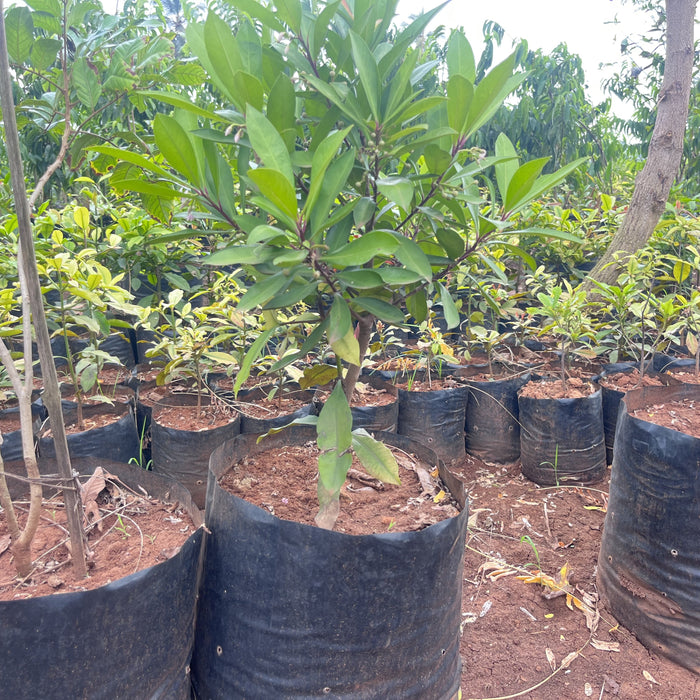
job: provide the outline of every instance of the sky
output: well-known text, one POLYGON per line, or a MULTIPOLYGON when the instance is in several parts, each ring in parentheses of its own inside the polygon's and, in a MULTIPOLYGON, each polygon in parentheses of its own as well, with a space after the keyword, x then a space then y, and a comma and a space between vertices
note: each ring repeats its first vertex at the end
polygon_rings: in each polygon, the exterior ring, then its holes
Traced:
MULTIPOLYGON (((620 41, 631 32, 641 33, 649 23, 647 18, 628 2, 624 3, 620 0, 451 0, 450 4, 441 10, 433 24, 442 24, 449 28, 462 26, 478 60, 483 46, 482 27, 485 20, 494 20, 506 31, 502 44, 502 59, 510 52, 513 42, 518 39, 526 39, 531 50, 541 48, 547 53, 560 43, 566 43, 570 52, 581 56, 586 78, 589 96, 595 103, 605 97, 599 85, 603 78, 612 74, 612 69, 599 70, 599 64, 618 61, 620 57, 620 41), (617 17, 621 24, 612 24, 617 17)), ((398 0, 398 16, 405 18, 440 5, 440 0, 398 0)))

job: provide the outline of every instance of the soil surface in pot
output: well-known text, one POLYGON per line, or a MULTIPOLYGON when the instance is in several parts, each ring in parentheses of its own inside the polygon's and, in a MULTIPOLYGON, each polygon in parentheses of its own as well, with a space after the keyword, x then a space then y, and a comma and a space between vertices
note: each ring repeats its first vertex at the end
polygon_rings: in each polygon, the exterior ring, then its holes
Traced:
POLYGON ((436 373, 429 381, 425 379, 409 381, 399 381, 395 385, 402 390, 416 392, 425 392, 466 387, 467 385, 464 380, 449 376, 440 378, 436 373))
POLYGON ((203 405, 200 409, 196 406, 175 406, 159 405, 157 420, 160 425, 173 429, 193 432, 212 429, 226 425, 234 421, 237 416, 237 412, 222 401, 213 399, 212 405, 203 405))
MULTIPOLYGON (((380 388, 374 387, 367 383, 362 382, 358 382, 355 387, 350 405, 352 407, 374 407, 388 405, 397 401, 397 397, 385 390, 380 388)), ((332 388, 326 386, 316 390, 315 397, 323 403, 328 399, 332 388)))
POLYGON ((239 395, 239 399, 235 401, 223 400, 233 406, 241 413, 249 417, 263 420, 275 418, 291 414, 309 405, 311 401, 309 397, 300 396, 299 391, 288 395, 283 393, 278 395, 276 394, 271 398, 257 398, 253 400, 246 401, 245 397, 239 395))
MULTIPOLYGON (((68 592, 90 590, 161 562, 175 555, 194 531, 195 527, 189 514, 177 504, 168 504, 132 491, 106 473, 102 477, 97 473, 92 478, 81 477, 83 505, 85 511, 88 553, 88 578, 79 580, 74 577, 69 554, 69 544, 63 500, 60 494, 44 500, 40 524, 33 542, 32 551, 35 558, 35 568, 30 578, 22 583, 17 580, 10 548, 10 539, 4 514, 0 511, 0 600, 14 600, 68 592)), ((18 505, 18 515, 23 525, 29 503, 21 501, 18 505)))
POLYGON ((637 368, 628 372, 617 372, 600 378, 599 383, 605 387, 625 392, 649 386, 662 386, 663 382, 656 376, 645 374, 641 376, 637 368))
POLYGON ((559 379, 535 381, 531 381, 524 385, 520 390, 519 395, 530 398, 546 398, 551 399, 574 398, 585 398, 595 392, 596 388, 587 380, 577 377, 569 377, 565 383, 559 379))
POLYGON ((660 425, 695 437, 700 439, 700 406, 696 400, 685 399, 676 401, 670 401, 666 403, 650 405, 642 409, 638 409, 630 413, 633 417, 660 425))
MULTIPOLYGON (((457 514, 457 505, 440 483, 434 470, 414 456, 389 446, 399 464, 400 486, 383 483, 368 476, 355 456, 347 479, 340 496, 340 513, 334 531, 357 535, 420 530, 457 514)), ((314 442, 300 446, 292 446, 247 457, 224 475, 220 482, 224 489, 266 510, 280 518, 314 526, 314 516, 318 512, 317 489, 318 449, 314 442)))
POLYGON ((521 475, 519 462, 504 467, 488 465, 468 454, 453 470, 464 481, 470 497, 463 594, 462 693, 465 699, 521 698, 529 700, 586 698, 620 700, 695 700, 700 697, 700 677, 647 650, 631 633, 622 627, 597 599, 595 574, 607 501, 609 474, 596 488, 572 487, 539 487, 521 475), (563 594, 531 580, 539 569, 556 581, 567 564, 568 583, 563 594), (568 667, 561 668, 563 660, 570 659, 568 667), (566 591, 575 596, 567 602, 566 591))

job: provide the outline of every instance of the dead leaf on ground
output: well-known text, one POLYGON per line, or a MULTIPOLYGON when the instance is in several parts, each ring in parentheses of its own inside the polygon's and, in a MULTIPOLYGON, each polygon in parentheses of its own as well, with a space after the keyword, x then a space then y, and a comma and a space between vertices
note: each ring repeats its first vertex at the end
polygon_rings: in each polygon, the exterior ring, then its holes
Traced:
POLYGON ((660 685, 660 684, 648 671, 644 670, 642 671, 643 675, 645 679, 653 684, 660 685))
POLYGON ((11 538, 9 534, 0 538, 0 555, 6 551, 10 546, 11 542, 11 538))
POLYGON ((503 577, 515 574, 516 570, 501 562, 488 561, 481 564, 478 569, 477 573, 481 574, 482 579, 487 578, 491 581, 495 581, 503 577))
POLYGON ((545 650, 545 654, 550 667, 552 671, 555 671, 557 666, 555 657, 554 652, 548 646, 545 650))
POLYGON ((593 638, 591 641, 591 645, 596 649, 603 651, 614 652, 620 652, 620 642, 607 642, 593 638))

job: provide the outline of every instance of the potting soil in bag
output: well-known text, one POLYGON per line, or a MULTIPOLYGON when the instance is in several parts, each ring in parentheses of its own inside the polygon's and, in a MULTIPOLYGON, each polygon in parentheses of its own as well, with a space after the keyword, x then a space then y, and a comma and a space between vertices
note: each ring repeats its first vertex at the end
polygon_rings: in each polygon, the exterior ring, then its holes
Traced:
MULTIPOLYGON (((211 460, 206 521, 211 534, 208 540, 192 670, 193 685, 198 698, 235 700, 304 699, 312 698, 450 700, 459 692, 461 664, 459 652, 464 541, 467 523, 467 507, 459 515, 416 532, 355 536, 283 520, 224 491, 216 481, 231 466, 232 456, 252 455, 256 448, 253 437, 243 435, 218 448, 211 460)), ((297 434, 303 442, 315 438, 314 430, 297 434)), ((283 433, 265 440, 282 439, 283 433)))
POLYGON ((668 387, 653 387, 629 392, 623 400, 617 427, 609 499, 598 564, 598 585, 603 599, 617 620, 650 649, 695 672, 700 674, 700 439, 632 416, 635 409, 686 398, 700 402, 700 387, 694 384, 668 387))

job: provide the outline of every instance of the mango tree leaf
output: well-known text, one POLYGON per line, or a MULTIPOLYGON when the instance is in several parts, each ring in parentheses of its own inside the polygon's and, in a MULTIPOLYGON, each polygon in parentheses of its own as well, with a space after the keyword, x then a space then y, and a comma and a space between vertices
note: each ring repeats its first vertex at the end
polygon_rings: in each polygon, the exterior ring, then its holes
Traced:
POLYGON ((403 325, 405 321, 404 313, 401 310, 382 300, 366 296, 362 296, 353 299, 351 303, 354 306, 373 315, 381 320, 394 325, 403 325))
POLYGON ((446 326, 448 330, 459 326, 460 322, 460 317, 459 312, 449 292, 442 283, 438 283, 438 286, 440 294, 440 302, 443 308, 444 316, 446 322, 446 326))
POLYGON ((406 178, 398 176, 382 178, 377 180, 377 186, 380 192, 390 201, 395 203, 407 213, 410 211, 414 193, 414 186, 412 182, 406 178))
POLYGON ((259 335, 246 353, 237 372, 233 387, 234 396, 237 397, 239 391, 244 382, 248 379, 252 365, 262 353, 263 348, 275 331, 275 328, 271 328, 259 335))
POLYGON ((242 313, 264 305, 277 294, 287 287, 291 282, 291 278, 280 272, 254 284, 241 298, 237 306, 237 311, 242 313))
POLYGON ((287 216, 294 220, 297 218, 297 207, 296 192, 293 185, 280 171, 273 168, 266 167, 249 170, 247 175, 258 187, 262 195, 270 201, 287 216))
POLYGON ((196 115, 215 122, 219 122, 224 121, 222 117, 211 111, 203 108, 192 102, 192 101, 177 94, 163 92, 155 90, 140 90, 136 93, 144 97, 154 99, 177 108, 194 113, 196 115))
POLYGON ((457 75, 461 75, 473 84, 476 78, 476 68, 474 54, 471 46, 465 35, 461 31, 457 30, 452 32, 447 44, 446 59, 449 76, 457 75))
POLYGON ((426 294, 424 289, 419 289, 406 297, 405 301, 408 312, 414 319, 417 323, 421 323, 426 320, 428 314, 427 299, 426 294))
POLYGON ((260 80, 253 75, 244 71, 237 71, 233 77, 233 87, 239 100, 242 104, 247 105, 246 110, 246 115, 250 105, 257 110, 262 110, 264 101, 264 89, 260 80))
POLYGON ((457 260, 460 256, 464 254, 465 248, 465 241, 459 233, 451 229, 438 228, 435 234, 438 242, 445 252, 448 258, 452 260, 457 260))
POLYGON ((496 140, 495 147, 496 156, 505 158, 495 164, 496 181, 502 198, 504 201, 510 183, 513 176, 518 169, 519 165, 519 159, 515 148, 509 138, 504 133, 500 133, 496 140))
POLYGON ((425 281, 432 281, 432 272, 430 263, 420 246, 412 240, 398 233, 394 235, 399 243, 399 247, 394 252, 395 256, 404 266, 420 275, 425 281))
POLYGON ((391 255, 400 244, 392 233, 385 231, 375 230, 369 232, 328 254, 321 256, 322 261, 332 266, 344 267, 351 266, 360 266, 371 260, 378 255, 391 255))
MULTIPOLYGON (((352 441, 352 433, 351 429, 352 419, 351 412, 341 382, 338 381, 325 403, 319 415, 317 426, 317 444, 321 451, 333 450, 340 453, 350 449, 352 441)), ((338 490, 346 479, 344 474, 341 480, 336 482, 338 490)))
POLYGON ((233 245, 233 246, 217 251, 202 259, 206 264, 215 265, 258 264, 271 260, 277 254, 276 250, 257 245, 233 245))
POLYGON ((275 31, 284 32, 284 25, 278 19, 276 14, 256 0, 228 0, 228 4, 243 12, 243 13, 261 21, 265 26, 275 31))
POLYGON ((385 281, 381 275, 377 271, 366 269, 361 269, 357 270, 344 270, 337 273, 336 277, 344 284, 353 289, 370 289, 382 286, 385 281))
MULTIPOLYGON (((322 189, 326 172, 333 159, 337 157, 338 152, 344 140, 353 127, 351 126, 330 135, 319 144, 313 154, 311 172, 311 183, 309 192, 304 209, 305 213, 312 211, 322 189)), ((345 177, 340 185, 345 183, 345 177)))
POLYGON ((338 358, 348 363, 359 367, 361 363, 359 342, 351 329, 342 337, 330 343, 331 348, 338 358))
POLYGON ((253 107, 247 109, 246 118, 246 125, 249 139, 253 148, 267 168, 278 171, 294 189, 294 179, 291 159, 283 139, 270 121, 259 111, 253 107))
POLYGON ((346 301, 340 295, 335 295, 330 311, 330 326, 328 332, 328 337, 330 344, 343 337, 350 331, 352 331, 352 317, 346 301))
POLYGON ((549 160, 549 158, 545 157, 526 162, 522 165, 513 173, 506 192, 503 205, 505 212, 513 212, 517 206, 532 200, 530 193, 536 180, 549 160))
POLYGON ((352 448, 368 474, 385 483, 400 485, 400 480, 397 462, 392 452, 386 445, 375 439, 362 428, 352 432, 352 448))
POLYGON ((157 114, 153 123, 153 129, 156 145, 167 162, 178 172, 185 176, 195 187, 201 185, 197 165, 196 155, 188 134, 175 118, 162 114, 157 114))
POLYGON ((301 377, 298 382, 301 389, 307 389, 314 386, 322 386, 334 380, 338 375, 338 368, 328 364, 320 363, 305 368, 301 377))
POLYGON ((362 37, 350 30, 350 35, 353 57, 360 81, 365 92, 370 108, 371 114, 375 122, 380 123, 380 116, 379 109, 381 88, 377 63, 369 48, 362 37))
POLYGON ((361 197, 353 211, 353 220, 357 228, 361 228, 370 221, 376 209, 376 205, 373 199, 369 197, 361 197))
POLYGON ((527 234, 534 235, 545 238, 552 238, 567 241, 574 243, 583 244, 584 240, 575 234, 564 231, 554 229, 540 228, 534 227, 509 232, 510 234, 517 235, 527 234))
POLYGON ((316 281, 305 283, 292 282, 286 291, 271 298, 263 307, 265 310, 279 308, 288 308, 293 306, 314 293, 317 289, 318 285, 316 281))
MULTIPOLYGON (((344 153, 329 166, 326 172, 325 177, 321 179, 321 187, 311 215, 311 226, 312 236, 316 236, 320 231, 332 225, 337 220, 335 215, 345 218, 338 210, 329 219, 328 214, 339 194, 347 184, 347 180, 352 170, 355 160, 355 152, 353 148, 344 153)), ((357 199, 343 206, 355 208, 357 199)), ((342 211, 344 207, 336 208, 342 211)))
POLYGON ((463 135, 468 131, 469 121, 469 112, 474 96, 474 87, 463 75, 453 75, 448 79, 447 88, 447 95, 448 99, 447 106, 448 124, 455 131, 457 135, 463 135))
POLYGON ((376 269, 376 272, 380 277, 383 283, 390 286, 403 286, 421 281, 423 276, 411 270, 396 266, 382 266, 376 269))

